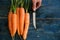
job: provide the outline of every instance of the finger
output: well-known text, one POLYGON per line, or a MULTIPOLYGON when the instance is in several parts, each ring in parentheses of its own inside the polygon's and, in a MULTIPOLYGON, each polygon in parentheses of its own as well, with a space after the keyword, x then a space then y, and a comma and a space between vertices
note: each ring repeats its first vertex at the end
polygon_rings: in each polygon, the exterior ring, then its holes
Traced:
POLYGON ((39 2, 37 2, 36 7, 37 9, 41 6, 39 2))
POLYGON ((42 0, 38 0, 37 4, 36 5, 37 10, 41 5, 42 4, 42 0))
POLYGON ((34 12, 36 9, 36 4, 35 5, 34 3, 32 8, 34 12))
POLYGON ((32 8, 34 12, 36 9, 36 0, 33 0, 32 3, 33 3, 32 8))

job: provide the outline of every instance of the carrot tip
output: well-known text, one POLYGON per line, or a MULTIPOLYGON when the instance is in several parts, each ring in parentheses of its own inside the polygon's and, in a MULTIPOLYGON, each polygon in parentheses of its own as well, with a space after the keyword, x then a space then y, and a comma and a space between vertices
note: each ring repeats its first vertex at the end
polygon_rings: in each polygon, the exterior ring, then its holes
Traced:
POLYGON ((35 28, 36 31, 39 29, 35 28))
POLYGON ((14 40, 14 37, 12 37, 12 40, 14 40))
POLYGON ((20 40, 23 40, 23 38, 24 37, 20 36, 20 40))
POLYGON ((25 38, 24 40, 26 40, 25 38))

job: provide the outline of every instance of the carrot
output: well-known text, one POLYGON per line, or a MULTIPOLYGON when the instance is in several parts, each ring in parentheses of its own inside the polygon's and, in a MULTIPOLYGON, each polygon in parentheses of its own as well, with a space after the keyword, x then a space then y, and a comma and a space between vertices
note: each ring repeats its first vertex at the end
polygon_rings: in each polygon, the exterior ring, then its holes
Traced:
POLYGON ((18 2, 20 4, 17 6, 21 7, 19 9, 19 22, 18 33, 19 36, 22 36, 24 27, 24 21, 25 15, 25 11, 23 5, 24 7, 24 2, 25 1, 21 0, 18 2))
POLYGON ((13 40, 14 40, 14 37, 17 30, 18 24, 19 24, 18 21, 19 18, 18 17, 19 14, 17 14, 18 12, 18 7, 16 10, 17 4, 16 5, 17 1, 18 0, 13 1, 15 0, 11 0, 11 6, 10 11, 8 16, 9 28, 12 39, 13 40), (13 12, 12 13, 12 11, 13 11, 13 12), (17 12, 16 13, 16 11, 17 11, 17 12))
POLYGON ((23 39, 26 40, 28 32, 30 21, 30 17, 29 13, 26 13, 25 16, 25 23, 23 35, 23 39))
POLYGON ((12 27, 12 14, 14 13, 10 12, 9 11, 8 18, 8 24, 9 30, 11 34, 11 36, 13 36, 12 31, 13 30, 12 27))
POLYGON ((20 36, 21 35, 22 37, 24 27, 24 23, 25 11, 23 7, 22 6, 19 10, 20 13, 19 18, 19 24, 20 26, 18 28, 18 35, 20 36))
POLYGON ((13 26, 12 29, 13 27, 13 35, 15 35, 17 28, 17 15, 15 14, 13 14, 12 18, 12 22, 13 26))
POLYGON ((28 39, 27 38, 28 32, 30 21, 30 16, 28 11, 29 7, 29 6, 30 1, 28 0, 26 0, 25 7, 26 12, 25 15, 24 27, 23 36, 22 36, 24 40, 28 39))
POLYGON ((13 38, 15 35, 17 28, 17 18, 16 14, 13 14, 13 12, 9 12, 8 19, 8 23, 9 29, 12 39, 13 40, 15 39, 13 38))
POLYGON ((19 8, 16 8, 17 20, 17 27, 18 35, 20 33, 19 30, 19 8))

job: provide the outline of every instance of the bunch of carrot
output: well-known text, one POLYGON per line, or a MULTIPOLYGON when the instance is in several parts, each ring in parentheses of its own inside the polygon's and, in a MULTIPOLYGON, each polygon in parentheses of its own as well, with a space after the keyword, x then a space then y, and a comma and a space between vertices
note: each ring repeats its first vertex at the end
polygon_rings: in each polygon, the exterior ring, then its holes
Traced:
POLYGON ((29 0, 11 0, 11 6, 8 16, 8 21, 9 27, 8 25, 10 33, 12 38, 12 40, 14 40, 14 36, 15 36, 17 30, 18 35, 23 37, 24 40, 28 39, 27 38, 27 35, 29 27, 30 21, 30 16, 28 11, 29 5, 29 0), (25 3, 25 4, 24 5, 24 3, 25 3))

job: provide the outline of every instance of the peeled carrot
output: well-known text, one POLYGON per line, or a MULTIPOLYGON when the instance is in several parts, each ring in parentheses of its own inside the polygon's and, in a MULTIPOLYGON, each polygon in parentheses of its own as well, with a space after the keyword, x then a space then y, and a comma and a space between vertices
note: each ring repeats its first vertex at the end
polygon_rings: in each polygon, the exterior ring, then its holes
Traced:
POLYGON ((11 36, 13 36, 12 31, 13 33, 12 29, 13 31, 12 24, 12 14, 14 13, 10 12, 9 11, 8 18, 8 25, 11 36))
POLYGON ((16 21, 17 17, 15 13, 14 15, 13 12, 9 12, 8 19, 8 25, 9 29, 12 39, 13 40, 14 40, 14 38, 17 28, 17 19, 16 21))
POLYGON ((12 21, 13 27, 12 25, 13 31, 12 29, 13 33, 12 32, 13 36, 15 35, 17 28, 17 14, 14 13, 12 16, 12 21))
POLYGON ((11 8, 10 9, 11 11, 9 12, 9 15, 8 14, 9 30, 10 30, 10 34, 11 34, 12 40, 14 40, 14 37, 17 30, 17 29, 19 23, 18 23, 18 20, 19 19, 18 16, 19 14, 17 14, 18 13, 18 8, 16 9, 17 6, 17 1, 16 0, 14 1, 14 0, 11 0, 11 8), (13 11, 13 12, 12 12, 13 11), (16 11, 17 11, 17 12, 16 11))
POLYGON ((26 40, 28 32, 30 21, 30 17, 29 13, 26 13, 25 16, 25 23, 23 35, 23 39, 26 40))
POLYGON ((20 33, 19 28, 20 27, 19 24, 19 8, 16 8, 17 20, 17 27, 18 35, 20 33))
POLYGON ((12 38, 15 34, 17 29, 17 15, 15 14, 12 13, 14 12, 10 12, 8 16, 9 28, 12 38))
POLYGON ((24 26, 24 24, 25 12, 24 8, 21 7, 19 10, 20 13, 19 18, 19 24, 20 26, 18 28, 18 35, 20 36, 21 35, 22 37, 24 26))

